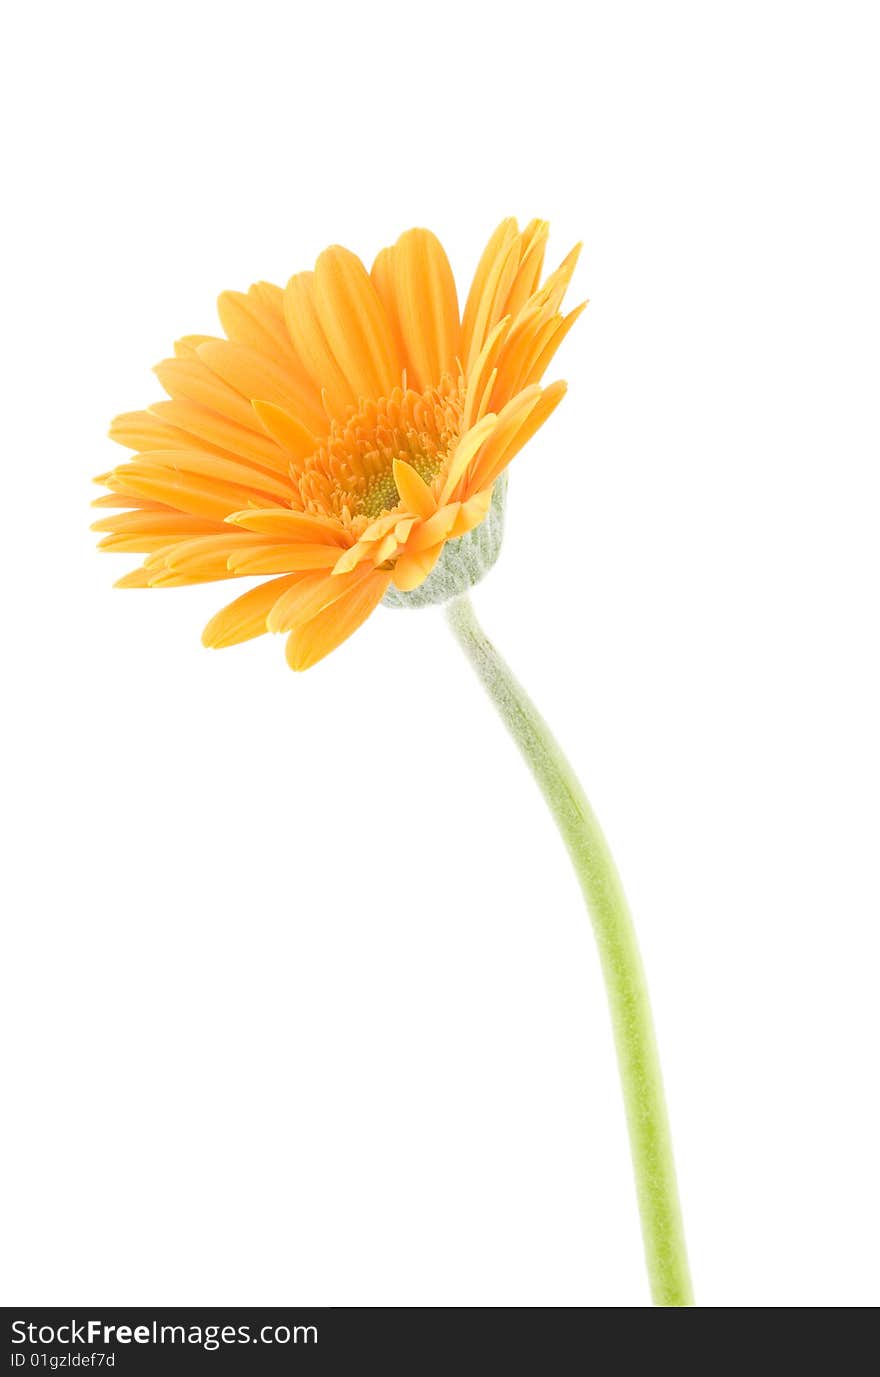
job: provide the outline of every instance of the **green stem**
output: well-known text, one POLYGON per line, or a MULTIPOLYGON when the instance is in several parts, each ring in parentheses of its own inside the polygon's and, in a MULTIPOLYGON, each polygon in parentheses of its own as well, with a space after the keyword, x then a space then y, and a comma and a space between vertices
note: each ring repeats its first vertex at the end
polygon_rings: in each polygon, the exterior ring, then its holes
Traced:
POLYGON ((606 986, 626 1112, 649 1280, 655 1306, 688 1307, 693 1302, 667 1113, 647 988, 635 933, 623 889, 605 838, 579 783, 554 736, 477 621, 467 594, 448 603, 447 614, 453 631, 537 781, 568 850, 592 920, 606 986))

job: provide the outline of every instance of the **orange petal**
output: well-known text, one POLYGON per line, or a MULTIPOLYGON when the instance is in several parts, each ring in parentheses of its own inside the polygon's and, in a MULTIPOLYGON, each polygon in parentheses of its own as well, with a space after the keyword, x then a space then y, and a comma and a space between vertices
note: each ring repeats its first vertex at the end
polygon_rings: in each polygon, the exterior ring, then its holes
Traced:
POLYGON ((215 336, 193 334, 182 337, 175 341, 174 348, 174 354, 176 359, 197 359, 197 350, 201 344, 216 340, 215 336))
POLYGON ((164 550, 169 545, 169 534, 152 534, 122 532, 106 535, 98 544, 98 549, 104 552, 115 553, 134 553, 148 555, 164 550))
POLYGON ((154 370, 162 385, 172 398, 185 398, 216 412, 246 429, 256 430, 259 424, 248 401, 228 385, 199 358, 188 359, 167 359, 157 365, 154 370))
POLYGON ((394 568, 393 579, 395 587, 402 592, 411 591, 424 582, 435 566, 444 548, 444 542, 417 553, 406 552, 400 556, 394 568))
POLYGON ((404 506, 415 515, 421 517, 430 517, 436 510, 437 505, 430 488, 410 464, 396 457, 392 464, 392 472, 400 499, 404 506))
POLYGON ((488 249, 482 260, 467 303, 468 325, 465 348, 465 368, 467 372, 482 349, 488 333, 506 313, 507 298, 514 284, 519 265, 520 237, 516 230, 516 221, 509 221, 507 230, 497 240, 497 244, 490 257, 488 249))
POLYGON ((206 547, 201 549, 196 542, 183 542, 178 546, 167 547, 152 554, 144 562, 149 575, 149 587, 181 586, 210 581, 222 581, 238 576, 228 569, 228 556, 225 549, 206 547))
POLYGON ((333 246, 320 255, 315 268, 316 305, 321 327, 333 353, 347 379, 359 397, 377 399, 388 395, 398 383, 402 367, 381 300, 361 260, 354 254, 339 246, 333 246))
POLYGON ((346 546, 350 539, 342 527, 331 519, 279 508, 235 510, 227 518, 229 522, 255 532, 291 541, 302 541, 346 546))
POLYGON ((218 301, 218 312, 224 329, 230 340, 243 345, 275 361, 296 379, 297 390, 304 390, 309 394, 313 409, 320 415, 320 399, 293 347, 284 318, 283 293, 279 287, 268 283, 258 283, 251 286, 246 294, 229 291, 222 293, 218 301))
MULTIPOLYGON (((109 432, 110 438, 126 447, 136 451, 174 448, 183 443, 184 435, 176 424, 148 410, 142 410, 120 414, 112 420, 109 432)), ((214 446, 206 442, 199 442, 202 448, 217 451, 214 446)))
POLYGON ((147 570, 141 567, 128 573, 115 582, 113 586, 117 588, 149 588, 149 574, 147 570))
MULTIPOLYGON (((394 248, 383 248, 377 256, 371 271, 371 278, 383 307, 394 344, 394 352, 402 371, 405 365, 406 354, 394 284, 394 248)), ((395 386, 401 383, 401 373, 395 379, 395 386)))
POLYGON ((261 398, 299 413, 303 407, 308 407, 310 399, 297 388, 295 379, 274 361, 241 344, 217 339, 200 345, 197 351, 198 358, 245 399, 261 398))
POLYGON ((267 632, 266 618, 280 595, 287 591, 295 582, 298 575, 275 579, 253 588, 217 613, 209 622, 203 631, 202 640, 205 647, 222 648, 243 642, 267 632))
POLYGON ((164 504, 148 499, 130 496, 126 497, 111 492, 93 500, 91 506, 98 508, 127 508, 145 511, 169 511, 170 509, 164 504))
POLYGON ((443 507, 427 520, 419 524, 406 543, 406 554, 420 553, 440 543, 453 534, 458 534, 456 527, 460 512, 460 504, 456 502, 443 507))
POLYGON ((583 302, 557 323, 550 337, 544 345, 536 360, 525 375, 523 381, 525 386, 540 381, 556 353, 574 324, 586 308, 588 302, 583 302))
POLYGON ((455 283, 446 254, 436 236, 423 228, 404 232, 395 245, 393 261, 395 295, 405 349, 408 383, 419 391, 439 383, 444 374, 457 375, 457 359, 461 351, 461 332, 455 283))
POLYGON ((215 562, 211 567, 198 572, 188 572, 180 573, 173 571, 151 572, 148 581, 148 586, 152 589, 192 586, 204 583, 213 583, 234 577, 219 562, 215 562))
POLYGON ((482 446, 488 440, 500 419, 491 413, 482 418, 478 423, 462 436, 450 463, 443 489, 441 500, 445 502, 449 500, 468 466, 482 446))
POLYGON ((309 621, 320 612, 337 601, 352 589, 360 586, 373 574, 371 569, 359 568, 351 573, 338 575, 321 570, 303 574, 300 580, 277 603, 268 622, 269 629, 274 632, 290 631, 299 624, 309 621))
POLYGON ((310 621, 292 631, 287 641, 286 654, 290 668, 302 672, 314 665, 351 635, 369 616, 384 596, 391 578, 390 572, 377 571, 337 601, 327 607, 310 621))
POLYGON ((559 404, 567 389, 566 383, 559 380, 544 390, 536 389, 537 395, 530 389, 511 403, 511 423, 507 426, 501 426, 486 446, 467 478, 465 486, 471 492, 478 488, 484 488, 491 485, 559 404), (528 398, 527 404, 513 409, 523 398, 528 398))
POLYGON ((188 446, 209 452, 225 453, 228 457, 246 459, 276 473, 288 474, 289 469, 289 456, 274 440, 267 436, 260 423, 252 418, 252 428, 247 428, 209 408, 186 399, 181 398, 155 403, 150 408, 150 413, 177 429, 177 437, 171 445, 149 445, 150 449, 188 446))
POLYGON ((291 482, 252 466, 220 455, 188 449, 151 450, 144 456, 138 456, 130 463, 152 472, 162 470, 200 475, 221 485, 233 485, 232 490, 249 490, 260 505, 266 505, 269 499, 274 499, 286 505, 293 495, 291 482))
POLYGON ((498 374, 490 400, 490 408, 498 412, 523 389, 521 379, 524 372, 552 332, 557 317, 546 304, 542 305, 533 299, 519 314, 506 336, 498 357, 498 374))
POLYGON ((185 475, 158 466, 151 468, 145 464, 133 463, 121 467, 107 477, 106 484, 118 492, 155 499, 178 511, 223 522, 230 511, 235 511, 249 496, 247 490, 222 487, 196 475, 185 475))
POLYGON ((539 220, 532 220, 521 235, 520 261, 515 280, 507 297, 504 309, 506 313, 515 316, 538 286, 544 259, 549 229, 548 222, 539 220))
POLYGON ((462 344, 467 372, 473 360, 483 347, 486 335, 485 320, 487 314, 486 301, 493 296, 491 281, 498 275, 499 267, 518 238, 518 226, 515 218, 510 217, 502 221, 490 237, 481 257, 473 278, 464 311, 462 322, 462 344), (483 322, 480 333, 476 327, 478 315, 483 322))
POLYGON ((552 311, 558 310, 575 270, 583 245, 578 242, 555 271, 549 275, 541 289, 541 293, 549 305, 552 311))
POLYGON ((229 569, 230 556, 238 548, 246 548, 253 538, 246 532, 234 531, 227 527, 225 533, 200 535, 167 544, 163 550, 155 553, 144 561, 145 567, 156 570, 165 569, 181 573, 194 570, 200 572, 205 561, 211 561, 212 569, 216 558, 218 568, 224 573, 229 569))
POLYGON ((90 529, 98 532, 163 535, 169 538, 206 533, 219 533, 223 531, 223 523, 197 517, 170 510, 166 507, 154 510, 137 510, 124 512, 96 521, 90 529))
POLYGON ((450 538, 457 538, 474 528, 487 516, 491 502, 493 490, 491 486, 469 497, 465 502, 461 503, 455 523, 450 533, 450 538))
POLYGON ((489 394, 498 370, 495 365, 506 342, 510 324, 510 316, 504 316, 490 331, 479 354, 467 373, 466 402, 463 417, 463 428, 468 428, 485 414, 489 394))
POLYGON ((337 547, 324 544, 286 543, 287 544, 250 545, 229 555, 228 568, 239 575, 260 575, 333 568, 337 557, 337 547))
POLYGON ((303 460, 313 454, 319 446, 319 439, 291 412, 268 401, 254 400, 252 404, 257 415, 268 434, 291 455, 298 460, 303 460))
POLYGON ((285 289, 284 306, 286 324, 295 348, 315 386, 321 390, 325 405, 333 416, 343 416, 348 407, 357 405, 357 396, 341 369, 330 347, 321 325, 316 302, 315 273, 304 272, 292 276, 285 289))
POLYGON ((376 542, 368 541, 358 541, 348 549, 338 558, 333 567, 334 574, 339 575, 350 573, 359 565, 371 559, 372 553, 376 542))

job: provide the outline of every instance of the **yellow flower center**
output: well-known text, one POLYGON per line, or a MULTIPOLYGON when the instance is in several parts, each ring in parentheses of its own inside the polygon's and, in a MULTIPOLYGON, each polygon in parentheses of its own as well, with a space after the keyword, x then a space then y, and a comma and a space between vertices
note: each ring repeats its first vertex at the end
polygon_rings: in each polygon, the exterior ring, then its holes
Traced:
POLYGON ((397 387, 388 397, 375 402, 362 402, 360 409, 343 421, 333 421, 327 441, 293 473, 307 511, 337 517, 359 534, 372 520, 399 505, 399 497, 391 469, 395 458, 406 460, 426 483, 431 484, 455 448, 461 432, 464 397, 464 381, 445 376, 439 385, 421 393, 397 387))

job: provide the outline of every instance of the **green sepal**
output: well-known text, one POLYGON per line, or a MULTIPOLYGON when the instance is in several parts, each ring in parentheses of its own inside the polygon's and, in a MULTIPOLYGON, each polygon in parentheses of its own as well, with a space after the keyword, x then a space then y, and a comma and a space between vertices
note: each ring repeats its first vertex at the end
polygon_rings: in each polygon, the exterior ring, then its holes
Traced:
POLYGON ((500 552, 503 536, 507 478, 504 473, 495 483, 489 510, 481 523, 463 536, 447 541, 435 568, 424 582, 412 591, 404 593, 390 587, 383 600, 383 606, 415 609, 446 603, 466 592, 483 579, 495 563, 500 552))

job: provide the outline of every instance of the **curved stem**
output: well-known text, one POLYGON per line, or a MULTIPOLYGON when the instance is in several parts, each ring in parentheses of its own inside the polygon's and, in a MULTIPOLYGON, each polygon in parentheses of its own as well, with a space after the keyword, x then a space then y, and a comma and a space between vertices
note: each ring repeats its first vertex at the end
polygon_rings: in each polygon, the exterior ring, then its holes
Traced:
POLYGON ((448 603, 447 616, 453 631, 535 777, 568 850, 591 917, 605 981, 625 1105, 647 1265, 654 1304, 665 1307, 688 1307, 693 1302, 667 1113, 647 988, 634 928, 618 873, 602 832, 579 783, 551 731, 477 621, 467 594, 448 603))

